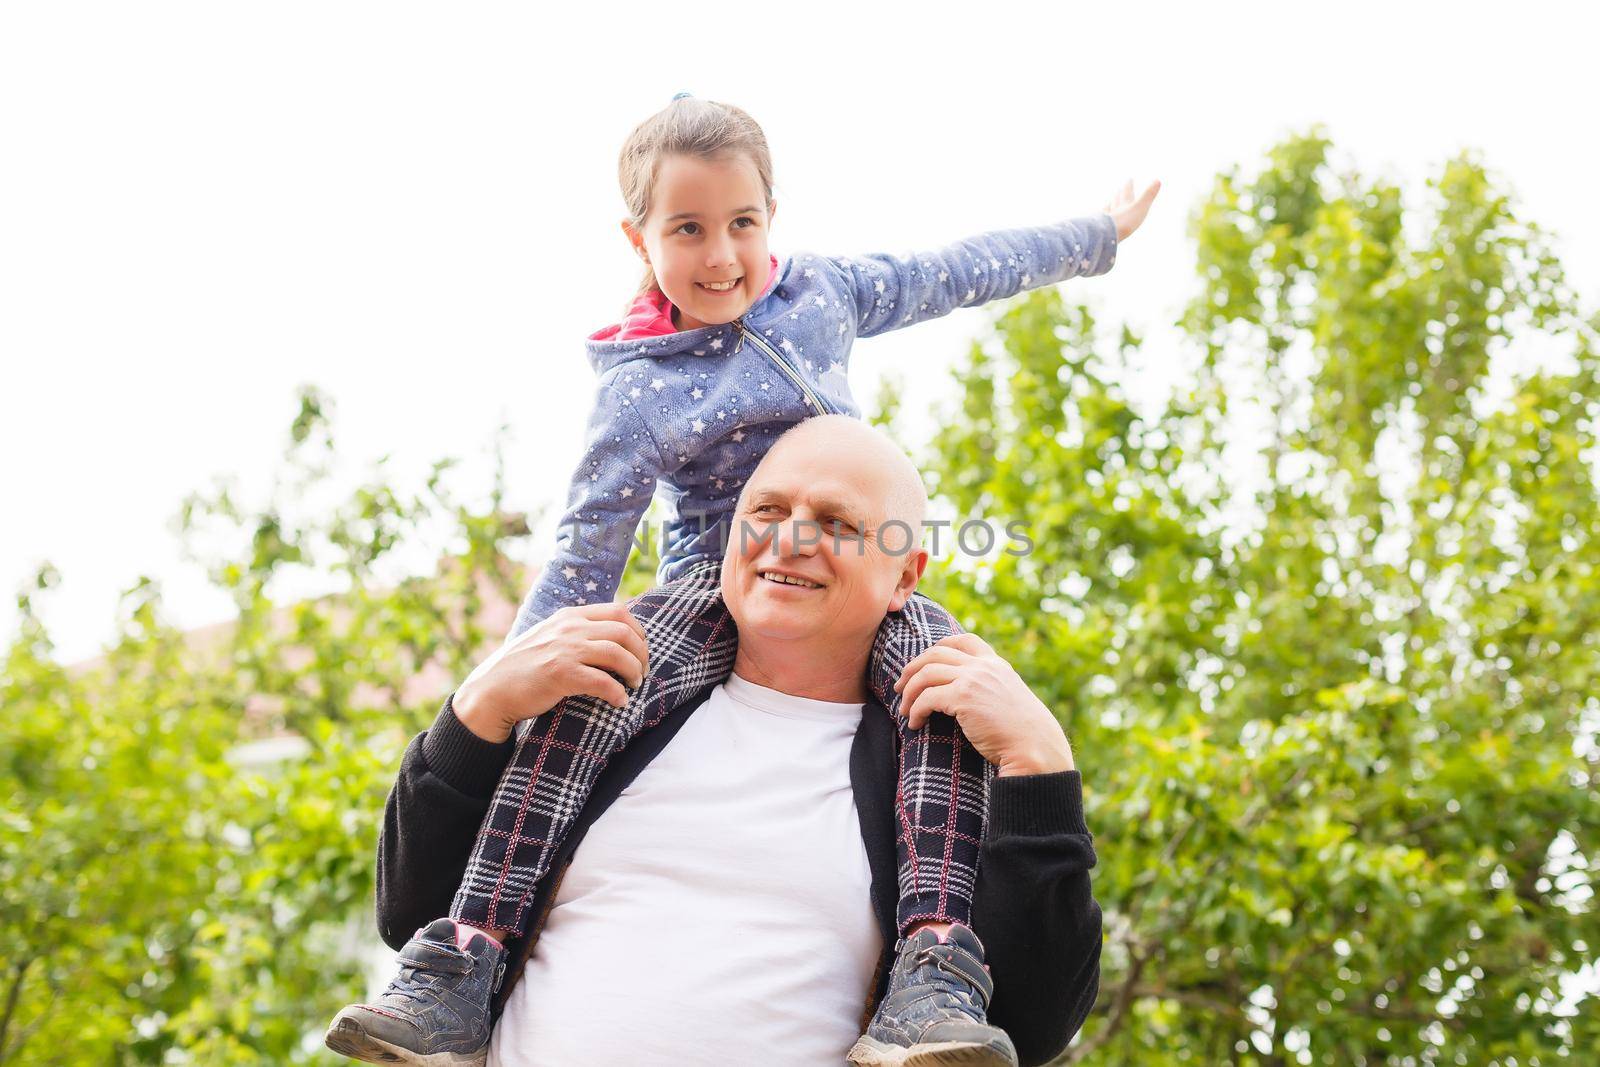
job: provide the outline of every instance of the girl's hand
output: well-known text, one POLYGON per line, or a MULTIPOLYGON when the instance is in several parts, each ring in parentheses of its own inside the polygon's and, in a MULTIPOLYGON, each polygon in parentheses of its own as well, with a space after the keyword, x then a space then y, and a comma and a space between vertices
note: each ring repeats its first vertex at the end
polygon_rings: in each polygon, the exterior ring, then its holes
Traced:
POLYGON ((1160 181, 1153 181, 1135 200, 1133 183, 1131 178, 1105 207, 1105 213, 1111 215, 1115 222, 1119 242, 1124 240, 1138 229, 1143 222, 1153 201, 1160 189, 1160 181))

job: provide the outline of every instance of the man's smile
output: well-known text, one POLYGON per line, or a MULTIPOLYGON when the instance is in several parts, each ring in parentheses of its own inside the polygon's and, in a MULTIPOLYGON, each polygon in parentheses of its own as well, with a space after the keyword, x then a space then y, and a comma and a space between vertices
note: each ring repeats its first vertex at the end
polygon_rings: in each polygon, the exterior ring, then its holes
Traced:
POLYGON ((767 569, 758 572, 759 576, 767 582, 808 589, 817 589, 822 588, 822 583, 783 571, 767 569))

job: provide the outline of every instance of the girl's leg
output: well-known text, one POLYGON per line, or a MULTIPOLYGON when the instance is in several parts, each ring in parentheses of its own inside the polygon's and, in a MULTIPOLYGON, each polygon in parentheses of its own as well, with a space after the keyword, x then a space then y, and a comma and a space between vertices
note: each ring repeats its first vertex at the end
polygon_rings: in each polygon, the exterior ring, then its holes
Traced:
POLYGON ((654 725, 693 694, 728 677, 737 648, 737 632, 720 596, 720 562, 710 560, 684 577, 644 593, 627 605, 646 631, 650 655, 649 675, 621 709, 585 695, 566 698, 545 714, 521 724, 517 744, 480 831, 465 875, 451 908, 451 918, 482 930, 525 934, 526 906, 609 757, 644 729, 654 725))
POLYGON ((971 908, 993 768, 966 738, 953 717, 935 713, 921 730, 908 730, 900 713, 900 695, 892 690, 906 664, 940 639, 963 632, 959 625, 938 603, 915 593, 899 612, 891 613, 879 629, 869 665, 869 682, 875 698, 890 711, 900 732, 900 763, 895 812, 900 830, 897 852, 900 896, 896 919, 902 936, 920 922, 952 922, 970 926, 971 908))

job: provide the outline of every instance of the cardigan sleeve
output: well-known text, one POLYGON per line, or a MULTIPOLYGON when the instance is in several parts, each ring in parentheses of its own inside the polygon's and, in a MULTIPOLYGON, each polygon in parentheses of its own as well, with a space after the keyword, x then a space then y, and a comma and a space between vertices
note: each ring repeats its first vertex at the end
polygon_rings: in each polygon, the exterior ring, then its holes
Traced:
POLYGON ((1070 220, 1056 225, 996 231, 972 237, 936 250, 900 256, 881 254, 828 258, 854 310, 858 336, 871 336, 945 315, 958 307, 973 307, 1070 278, 1107 273, 1113 266, 1117 247, 1116 225, 1109 215, 1070 220))
POLYGON ((377 855, 376 908, 379 934, 391 948, 400 949, 416 930, 447 914, 466 868, 480 826, 516 743, 512 740, 497 744, 478 738, 457 717, 448 699, 431 727, 411 740, 404 754, 399 775, 388 796, 377 855))
POLYGON ((991 789, 988 826, 980 855, 980 872, 973 901, 973 927, 983 942, 996 988, 987 1018, 1010 1034, 1022 1063, 1045 1063, 1059 1055, 1082 1026, 1098 994, 1102 931, 1101 909, 1093 897, 1089 872, 1096 862, 1092 838, 1083 820, 1081 775, 1076 770, 1044 775, 995 778, 991 789))

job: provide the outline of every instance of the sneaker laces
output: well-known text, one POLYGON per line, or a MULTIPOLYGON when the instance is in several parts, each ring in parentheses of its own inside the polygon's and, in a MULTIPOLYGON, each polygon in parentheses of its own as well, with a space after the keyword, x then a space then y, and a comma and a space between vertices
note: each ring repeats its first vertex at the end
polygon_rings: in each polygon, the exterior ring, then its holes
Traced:
MULTIPOLYGON (((398 958, 399 969, 385 992, 385 996, 400 996, 416 1002, 426 1003, 434 999, 429 993, 437 976, 436 972, 430 969, 425 962, 411 959, 402 954, 398 958)), ((436 942, 427 942, 443 950, 460 952, 455 946, 436 942)))
POLYGON ((384 996, 398 996, 417 1002, 427 1002, 430 998, 421 991, 428 987, 421 965, 401 959, 398 972, 385 991, 384 996))
POLYGON ((976 988, 967 973, 960 969, 950 957, 961 949, 946 942, 935 942, 918 948, 908 975, 908 980, 933 986, 945 993, 959 1004, 962 1011, 981 1021, 983 1015, 978 1003, 982 999, 982 991, 976 988))

